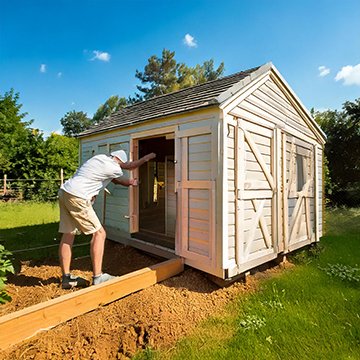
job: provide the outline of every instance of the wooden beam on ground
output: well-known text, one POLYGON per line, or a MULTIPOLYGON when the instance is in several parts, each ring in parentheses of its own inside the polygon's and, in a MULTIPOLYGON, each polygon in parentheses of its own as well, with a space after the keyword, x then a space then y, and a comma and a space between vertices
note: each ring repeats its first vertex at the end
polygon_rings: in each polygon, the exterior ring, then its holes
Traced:
POLYGON ((116 278, 95 286, 91 286, 27 308, 4 316, 0 318, 0 350, 3 350, 24 340, 33 336, 40 331, 49 329, 82 314, 86 313, 95 309, 101 305, 107 304, 132 293, 143 289, 180 273, 184 270, 183 259, 178 258, 165 261, 160 263, 116 278))

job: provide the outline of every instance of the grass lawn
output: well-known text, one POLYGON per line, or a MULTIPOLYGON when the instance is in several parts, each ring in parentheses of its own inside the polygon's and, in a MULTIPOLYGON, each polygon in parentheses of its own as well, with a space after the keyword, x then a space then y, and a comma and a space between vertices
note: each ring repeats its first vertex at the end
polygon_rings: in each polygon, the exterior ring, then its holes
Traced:
POLYGON ((281 275, 260 282, 259 290, 252 294, 240 297, 226 308, 224 314, 211 318, 199 325, 191 336, 182 340, 172 349, 165 351, 154 351, 149 349, 137 355, 136 359, 275 359, 355 359, 360 359, 360 209, 338 209, 327 212, 327 235, 321 239, 320 246, 314 249, 301 250, 292 256, 292 261, 297 265, 283 271, 281 275))
MULTIPOLYGON (((42 203, 32 202, 16 202, 12 203, 0 203, 0 240, 7 250, 13 251, 14 256, 21 260, 31 260, 47 258, 57 258, 57 254, 60 235, 58 232, 59 214, 59 210, 57 202, 42 203), (42 249, 28 250, 25 249, 39 248, 40 247, 46 247, 42 249)), ((74 257, 90 254, 88 246, 82 246, 80 247, 74 247, 74 257)), ((89 243, 89 236, 80 235, 76 238, 75 245, 83 243, 89 243)))

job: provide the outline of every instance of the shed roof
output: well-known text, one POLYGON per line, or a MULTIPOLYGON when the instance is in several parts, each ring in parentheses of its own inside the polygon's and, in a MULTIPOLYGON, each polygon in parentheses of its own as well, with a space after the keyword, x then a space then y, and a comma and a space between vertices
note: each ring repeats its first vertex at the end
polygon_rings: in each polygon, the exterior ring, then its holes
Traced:
POLYGON ((121 109, 117 111, 100 123, 82 132, 79 136, 81 137, 141 122, 175 114, 220 104, 224 99, 224 97, 229 97, 233 95, 232 86, 236 91, 239 86, 235 86, 242 80, 256 72, 261 67, 259 66, 243 71, 215 80, 156 97, 121 109))

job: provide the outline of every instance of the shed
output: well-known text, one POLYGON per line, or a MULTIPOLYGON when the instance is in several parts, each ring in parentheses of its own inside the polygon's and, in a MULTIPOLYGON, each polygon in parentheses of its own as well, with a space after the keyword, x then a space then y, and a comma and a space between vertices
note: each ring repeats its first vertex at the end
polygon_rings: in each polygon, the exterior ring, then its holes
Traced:
POLYGON ((228 279, 289 252, 319 240, 322 235, 323 201, 323 151, 325 136, 310 114, 272 63, 261 66, 132 105, 118 111, 102 122, 83 132, 80 136, 81 163, 96 154, 122 149, 128 152, 132 161, 150 152, 155 152, 158 157, 128 175, 140 180, 140 186, 127 188, 110 184, 107 192, 100 193, 94 206, 106 229, 108 238, 168 258, 180 255, 186 264, 223 279, 228 279))

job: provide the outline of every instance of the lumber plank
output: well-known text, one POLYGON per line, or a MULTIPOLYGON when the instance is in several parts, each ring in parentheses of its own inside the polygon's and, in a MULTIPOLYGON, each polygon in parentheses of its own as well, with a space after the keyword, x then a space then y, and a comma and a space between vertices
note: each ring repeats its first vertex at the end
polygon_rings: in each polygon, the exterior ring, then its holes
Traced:
POLYGON ((33 336, 40 331, 49 329, 82 314, 86 313, 95 309, 101 305, 107 304, 137 291, 141 290, 173 276, 183 271, 184 266, 182 258, 176 258, 145 268, 130 273, 101 284, 76 291, 65 295, 30 307, 4 316, 0 318, 0 349, 3 350, 24 340, 33 336))

